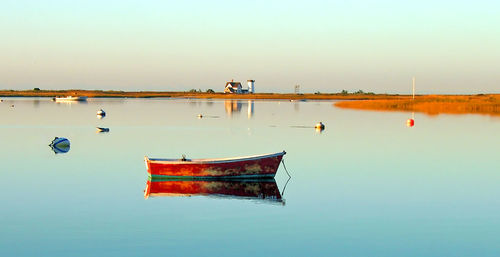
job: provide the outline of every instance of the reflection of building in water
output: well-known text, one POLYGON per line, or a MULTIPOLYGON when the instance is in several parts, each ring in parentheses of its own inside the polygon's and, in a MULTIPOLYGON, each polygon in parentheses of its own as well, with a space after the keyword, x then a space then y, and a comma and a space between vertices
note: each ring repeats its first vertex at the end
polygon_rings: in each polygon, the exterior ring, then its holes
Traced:
POLYGON ((227 113, 227 114, 231 116, 233 112, 236 113, 241 111, 241 107, 242 105, 240 101, 236 100, 225 100, 224 105, 225 105, 225 109, 227 113))
POLYGON ((251 118, 252 118, 254 111, 254 101, 252 100, 248 100, 248 105, 247 112, 249 120, 251 118))
POLYGON ((247 105, 247 112, 248 118, 252 117, 254 113, 254 100, 248 100, 246 103, 240 100, 225 100, 224 104, 225 106, 226 113, 230 116, 232 116, 234 112, 235 113, 240 113, 244 105, 247 105))

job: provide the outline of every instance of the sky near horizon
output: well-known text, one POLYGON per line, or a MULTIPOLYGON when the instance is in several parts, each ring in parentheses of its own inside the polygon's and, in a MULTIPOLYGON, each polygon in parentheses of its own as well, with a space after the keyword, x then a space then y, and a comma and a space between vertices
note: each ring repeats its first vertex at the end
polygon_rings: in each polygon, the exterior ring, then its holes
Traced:
POLYGON ((338 92, 344 89, 352 92, 359 89, 377 93, 410 93, 412 75, 417 78, 417 93, 500 93, 500 1, 399 1, 395 0, 361 1, 282 1, 278 0, 256 1, 161 1, 157 0, 139 1, 54 0, 50 1, 2 0, 0 6, 0 89, 68 89, 161 90, 172 91, 210 88, 221 92, 227 80, 244 81, 254 78, 257 92, 292 92, 298 83, 302 92, 338 92))

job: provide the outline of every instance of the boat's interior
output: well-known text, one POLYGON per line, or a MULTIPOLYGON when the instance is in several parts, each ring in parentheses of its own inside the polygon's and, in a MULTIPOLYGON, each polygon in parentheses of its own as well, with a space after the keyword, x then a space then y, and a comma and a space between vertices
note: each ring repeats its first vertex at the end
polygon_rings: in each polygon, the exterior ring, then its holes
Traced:
POLYGON ((223 158, 219 158, 197 159, 188 159, 183 156, 182 158, 178 159, 168 159, 156 158, 152 158, 144 157, 148 160, 152 162, 156 162, 187 163, 211 163, 226 162, 245 161, 259 159, 274 157, 275 157, 286 154, 286 152, 284 151, 282 152, 267 154, 248 156, 239 157, 223 158))

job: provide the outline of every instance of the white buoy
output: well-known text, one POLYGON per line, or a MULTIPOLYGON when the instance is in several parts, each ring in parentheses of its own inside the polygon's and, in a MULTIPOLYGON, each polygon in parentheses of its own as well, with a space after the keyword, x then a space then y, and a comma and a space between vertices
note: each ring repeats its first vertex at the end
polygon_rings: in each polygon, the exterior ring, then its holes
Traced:
POLYGON ((97 111, 97 115, 100 116, 105 116, 106 114, 104 110, 100 109, 101 110, 97 111))
POLYGON ((198 114, 197 116, 199 119, 203 118, 203 115, 202 114, 198 114))
POLYGON ((97 127, 96 128, 98 132, 108 132, 111 130, 109 128, 97 127))
POLYGON ((319 130, 324 130, 325 129, 325 125, 321 122, 318 122, 315 126, 316 129, 319 130))

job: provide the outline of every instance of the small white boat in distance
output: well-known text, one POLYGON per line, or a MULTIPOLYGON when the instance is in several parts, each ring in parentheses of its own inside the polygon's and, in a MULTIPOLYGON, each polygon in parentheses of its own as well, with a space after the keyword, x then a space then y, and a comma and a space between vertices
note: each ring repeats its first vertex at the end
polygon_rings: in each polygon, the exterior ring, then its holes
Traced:
POLYGON ((83 101, 87 101, 87 96, 67 96, 65 97, 57 97, 53 98, 54 101, 59 102, 68 102, 83 101))
POLYGON ((105 116, 106 114, 104 110, 103 109, 99 109, 101 110, 97 111, 97 115, 100 116, 105 116))

